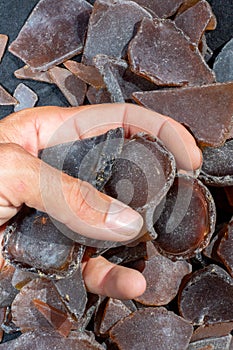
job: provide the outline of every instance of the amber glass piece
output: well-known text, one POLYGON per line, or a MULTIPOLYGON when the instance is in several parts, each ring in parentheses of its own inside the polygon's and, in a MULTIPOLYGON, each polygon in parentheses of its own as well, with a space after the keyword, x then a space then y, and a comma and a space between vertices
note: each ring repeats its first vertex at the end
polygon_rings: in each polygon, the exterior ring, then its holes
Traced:
POLYGON ((213 199, 208 189, 198 180, 192 177, 183 175, 179 175, 175 179, 173 184, 167 195, 164 199, 158 206, 155 211, 154 216, 155 223, 154 228, 158 236, 154 242, 159 250, 165 255, 172 257, 178 256, 187 257, 193 256, 206 247, 215 229, 216 213, 213 199))
POLYGON ((0 34, 0 63, 1 61, 1 60, 4 54, 8 40, 8 36, 4 34, 0 34))
POLYGON ((50 77, 48 72, 33 72, 29 66, 25 65, 25 66, 19 69, 14 72, 15 77, 19 79, 29 79, 33 80, 38 81, 49 83, 53 83, 53 82, 50 77))
MULTIPOLYGON (((105 252, 104 251, 102 255, 109 261, 115 264, 120 264, 124 263, 124 264, 143 258, 147 255, 147 249, 146 244, 145 242, 141 242, 134 246, 124 246, 116 247, 109 249, 105 252)), ((154 246, 152 242, 153 248, 154 246)))
POLYGON ((192 327, 189 322, 186 321, 172 312, 167 311, 165 308, 154 308, 150 307, 145 309, 141 309, 131 314, 127 317, 116 324, 110 331, 110 337, 118 346, 122 350, 132 350, 139 349, 155 350, 155 343, 156 345, 156 350, 171 349, 177 350, 186 349, 192 334, 192 327))
POLYGON ((37 274, 26 271, 19 269, 16 268, 12 278, 12 282, 13 287, 19 290, 25 285, 31 281, 33 279, 37 278, 38 276, 37 274))
POLYGON ((203 147, 203 163, 201 172, 200 177, 206 184, 217 186, 233 186, 233 139, 227 140, 223 146, 217 148, 209 147, 203 147))
POLYGON ((166 18, 171 16, 174 15, 181 5, 185 0, 139 0, 135 0, 135 2, 142 6, 150 12, 155 16, 157 16, 161 18, 166 18))
POLYGON ((194 330, 191 340, 191 342, 208 338, 214 338, 223 337, 229 335, 233 328, 233 322, 220 322, 222 323, 217 323, 206 325, 201 326, 194 330))
POLYGON ((14 108, 15 113, 16 112, 19 111, 23 109, 30 108, 34 107, 38 99, 38 97, 36 93, 24 84, 22 83, 20 83, 16 88, 13 95, 18 102, 14 108))
POLYGON ((88 89, 86 96, 90 104, 98 104, 107 103, 111 103, 111 96, 107 89, 101 88, 102 89, 97 89, 91 86, 88 89))
POLYGON ((92 59, 98 54, 105 54, 108 56, 116 58, 120 58, 125 56, 127 47, 134 34, 135 26, 145 17, 151 18, 151 15, 144 9, 137 4, 131 1, 123 0, 116 1, 112 0, 96 0, 93 9, 89 22, 87 36, 85 44, 82 63, 92 65, 92 59))
POLYGON ((190 39, 192 43, 198 45, 206 29, 209 29, 209 23, 213 23, 215 20, 215 27, 213 24, 210 29, 215 29, 216 25, 216 19, 209 4, 206 0, 201 0, 196 4, 177 16, 175 19, 175 23, 190 39))
POLYGON ((68 2, 62 0, 58 0, 55 7, 53 0, 40 0, 33 10, 31 14, 19 33, 17 39, 9 46, 9 51, 21 59, 34 70, 44 71, 54 66, 59 64, 81 52, 87 27, 88 22, 92 7, 86 0, 72 0, 68 2))
POLYGON ((233 218, 228 225, 223 229, 224 233, 217 250, 217 253, 220 258, 222 262, 226 267, 228 271, 231 275, 233 278, 233 257, 232 253, 233 245, 233 218))
POLYGON ((142 75, 158 85, 165 86, 172 86, 195 85, 209 84, 215 81, 214 75, 206 63, 198 50, 184 34, 181 30, 179 30, 171 20, 152 19, 144 18, 136 35, 130 43, 128 51, 129 60, 131 65, 131 69, 137 74, 142 75))
POLYGON ((178 291, 181 281, 185 275, 189 274, 192 270, 192 266, 183 260, 175 262, 173 262, 169 259, 160 255, 157 255, 145 262, 145 267, 142 273, 145 278, 147 282, 147 287, 145 292, 140 296, 134 299, 137 301, 145 305, 158 306, 165 305, 169 303, 176 295, 178 291))
POLYGON ((17 104, 17 100, 13 97, 0 85, 0 105, 15 105, 17 104))
POLYGON ((12 279, 15 269, 12 265, 8 265, 1 269, 0 278, 0 308, 10 306, 11 304, 18 292, 12 285, 12 279))
POLYGON ((87 66, 81 63, 74 61, 69 60, 65 62, 64 61, 64 66, 72 73, 78 77, 80 79, 90 85, 98 89, 105 87, 105 84, 101 75, 99 71, 93 66, 87 66))
POLYGON ((78 106, 83 104, 85 97, 87 86, 84 82, 73 74, 68 70, 63 68, 57 67, 55 67, 49 70, 49 72, 50 76, 52 80, 57 86, 59 88, 70 104, 72 106, 78 106))
POLYGON ((223 350, 223 349, 227 350, 231 349, 229 347, 231 343, 232 337, 231 335, 227 335, 227 336, 215 338, 210 338, 197 341, 190 343, 187 349, 188 350, 223 350))
POLYGON ((52 282, 43 278, 40 278, 33 280, 24 286, 20 291, 17 296, 14 300, 12 304, 12 317, 13 321, 17 327, 19 327, 22 332, 39 329, 52 329, 52 327, 42 314, 38 311, 33 302, 34 299, 37 299, 54 307, 62 312, 66 313, 66 309, 64 305, 61 300, 60 300, 52 282))
POLYGON ((38 310, 46 319, 53 327, 54 329, 58 331, 58 333, 65 337, 69 335, 72 328, 72 323, 68 318, 68 314, 63 312, 60 310, 55 308, 48 304, 42 301, 34 298, 33 303, 38 310))
POLYGON ((129 141, 125 143, 122 153, 113 166, 111 178, 105 186, 105 192, 109 195, 121 201, 135 209, 145 218, 145 227, 142 231, 142 233, 149 231, 152 237, 156 238, 153 226, 153 217, 154 209, 165 195, 170 187, 173 181, 175 173, 175 164, 173 156, 167 150, 159 140, 148 135, 142 134, 137 134, 129 141))
POLYGON ((233 302, 233 280, 228 273, 217 265, 210 265, 205 268, 197 271, 191 276, 190 280, 185 283, 179 295, 179 310, 182 317, 196 325, 210 324, 222 322, 233 322, 233 311, 231 306, 233 302))
POLYGON ((227 138, 232 125, 233 105, 233 101, 232 97, 233 91, 233 82, 224 84, 219 83, 200 87, 189 87, 177 89, 172 89, 160 91, 140 92, 133 94, 134 99, 142 105, 157 112, 171 117, 186 126, 191 131, 198 142, 199 143, 205 146, 212 146, 216 147, 222 145, 227 138))

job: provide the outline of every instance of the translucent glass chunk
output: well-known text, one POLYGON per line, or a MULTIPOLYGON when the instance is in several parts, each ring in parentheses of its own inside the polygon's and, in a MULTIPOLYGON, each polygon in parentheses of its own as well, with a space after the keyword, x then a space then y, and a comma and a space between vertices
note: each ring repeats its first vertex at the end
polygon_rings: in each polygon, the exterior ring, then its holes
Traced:
POLYGON ((233 81, 233 37, 222 49, 221 51, 216 58, 213 67, 213 69, 216 75, 216 80, 219 82, 224 82, 233 81))
POLYGON ((27 79, 44 82, 49 83, 53 83, 48 72, 33 72, 29 66, 25 65, 25 66, 19 69, 14 72, 15 77, 19 79, 27 79))
POLYGON ((0 63, 1 61, 1 60, 4 54, 8 40, 8 36, 4 34, 0 34, 0 63))
POLYGON ((13 97, 0 85, 0 105, 16 105, 18 103, 16 99, 13 97))
POLYGON ((20 83, 16 88, 13 95, 16 99, 18 102, 14 108, 15 113, 16 112, 19 111, 23 109, 30 108, 34 107, 37 101, 38 101, 38 97, 36 93, 28 87, 22 83, 20 83))

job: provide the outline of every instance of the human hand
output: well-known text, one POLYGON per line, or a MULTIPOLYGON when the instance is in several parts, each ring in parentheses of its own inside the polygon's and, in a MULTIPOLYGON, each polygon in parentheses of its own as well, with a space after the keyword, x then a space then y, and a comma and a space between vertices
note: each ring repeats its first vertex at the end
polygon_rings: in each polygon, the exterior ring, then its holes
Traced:
MULTIPOLYGON (((127 241, 136 237, 142 226, 142 219, 140 215, 120 202, 101 193, 85 182, 73 178, 49 166, 37 158, 39 150, 53 145, 101 134, 112 128, 123 126, 127 137, 140 131, 148 133, 159 137, 173 154, 179 167, 188 170, 199 168, 201 161, 201 155, 193 138, 183 126, 171 119, 132 104, 107 104, 70 108, 44 107, 24 110, 9 116, 0 121, 0 163, 2 167, 0 173, 0 225, 2 225, 15 215, 24 203, 28 206, 46 212, 54 218, 67 225, 70 229, 91 238, 96 238, 104 240, 127 241)), ((88 290, 97 294, 101 294, 124 299, 136 297, 144 292, 146 285, 144 278, 139 272, 109 263, 102 257, 90 259, 83 264, 83 272, 84 280, 88 290)))

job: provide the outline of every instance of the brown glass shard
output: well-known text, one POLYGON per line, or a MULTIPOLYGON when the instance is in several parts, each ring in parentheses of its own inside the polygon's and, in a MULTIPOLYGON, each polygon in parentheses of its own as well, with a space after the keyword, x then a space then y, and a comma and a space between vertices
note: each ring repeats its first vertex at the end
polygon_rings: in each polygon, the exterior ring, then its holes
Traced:
POLYGON ((31 281, 33 279, 37 278, 38 276, 37 274, 26 271, 19 269, 16 268, 12 278, 12 283, 13 287, 19 290, 25 285, 31 281))
POLYGON ((60 310, 55 308, 40 300, 34 298, 33 303, 38 310, 46 319, 58 333, 65 337, 69 335, 73 325, 72 324, 68 317, 68 314, 63 312, 60 310))
POLYGON ((30 108, 34 107, 38 99, 38 97, 36 93, 24 84, 22 83, 20 83, 16 88, 13 95, 18 102, 14 108, 15 113, 16 112, 19 111, 23 109, 30 108))
POLYGON ((49 70, 49 72, 50 76, 52 80, 58 87, 66 98, 72 107, 73 106, 78 106, 83 104, 85 98, 87 86, 84 82, 73 74, 68 70, 63 68, 57 67, 55 67, 49 70))
POLYGON ((4 54, 8 40, 8 36, 4 34, 0 34, 0 63, 1 61, 1 60, 4 54))
POLYGON ((175 165, 173 157, 161 143, 159 140, 148 135, 142 133, 133 136, 131 140, 125 143, 122 153, 113 166, 111 178, 105 186, 105 192, 109 195, 123 202, 138 211, 144 218, 145 227, 142 230, 141 234, 148 231, 154 239, 156 236, 153 226, 153 217, 154 209, 165 195, 170 187, 173 181, 175 173, 175 165))
POLYGON ((227 350, 231 349, 229 348, 231 343, 232 337, 231 335, 227 335, 227 336, 215 338, 211 338, 197 341, 190 343, 187 349, 188 350, 227 350))
POLYGON ((106 90, 108 89, 100 88, 102 89, 97 89, 91 86, 88 89, 86 96, 90 104, 98 104, 107 103, 111 103, 111 98, 110 93, 106 90))
POLYGON ((65 62, 64 61, 64 66, 72 73, 78 77, 80 79, 95 88, 99 89, 105 87, 105 84, 101 75, 98 70, 93 66, 87 66, 81 63, 74 61, 69 60, 65 62))
POLYGON ((155 211, 154 216, 155 223, 154 228, 158 236, 154 243, 161 253, 169 257, 173 258, 177 256, 184 257, 188 257, 193 256, 205 248, 208 244, 215 228, 216 212, 214 201, 208 189, 198 180, 192 177, 183 175, 179 175, 175 179, 173 184, 167 195, 164 199, 158 206, 155 211))
POLYGON ((171 16, 174 15, 185 0, 139 0, 135 0, 135 2, 144 7, 155 16, 157 16, 161 18, 166 18, 171 16))
POLYGON ((189 87, 176 89, 172 89, 160 91, 140 92, 133 94, 134 99, 142 105, 157 112, 171 117, 186 126, 192 132, 199 144, 206 146, 221 146, 227 138, 233 122, 233 101, 232 97, 233 91, 233 82, 230 83, 216 84, 198 87, 189 87))
POLYGON ((33 72, 29 66, 25 65, 25 66, 19 69, 14 72, 15 77, 19 79, 29 79, 33 80, 38 81, 49 83, 53 83, 53 82, 50 77, 48 72, 33 72))
POLYGON ((110 331, 110 337, 118 346, 122 350, 131 350, 140 349, 155 350, 155 340, 156 342, 156 350, 171 349, 186 349, 192 334, 192 327, 189 322, 186 321, 180 317, 162 307, 156 308, 149 307, 145 309, 141 309, 131 314, 127 317, 116 324, 110 331))
POLYGON ((133 2, 125 0, 116 1, 112 0, 97 0, 95 2, 88 26, 88 31, 83 54, 82 63, 92 65, 92 59, 98 54, 104 54, 111 57, 120 58, 125 56, 128 44, 134 34, 135 26, 145 17, 151 18, 151 15, 144 9, 137 4, 133 2))
POLYGON ((185 261, 181 261, 173 262, 169 259, 158 254, 147 261, 145 261, 145 267, 142 273, 145 278, 147 282, 147 287, 145 292, 140 296, 134 299, 137 301, 145 305, 158 306, 165 305, 169 303, 176 295, 178 291, 181 281, 185 275, 189 274, 192 270, 192 266, 185 261))
POLYGON ((206 0, 200 0, 196 4, 177 16, 176 16, 175 20, 175 24, 190 38, 191 42, 197 45, 199 44, 202 37, 205 31, 211 29, 215 29, 216 25, 216 19, 209 4, 206 0))
POLYGON ((196 325, 200 325, 224 322, 233 322, 233 311, 231 306, 233 302, 233 280, 228 273, 217 265, 210 265, 203 269, 196 271, 191 277, 183 286, 182 290, 180 291, 178 305, 179 303, 179 310, 182 317, 196 325))
POLYGON ((59 64, 81 52, 87 27, 88 22, 92 7, 86 0, 72 0, 68 2, 62 0, 58 0, 55 7, 53 0, 40 0, 25 23, 16 39, 9 47, 9 51, 21 59, 34 70, 39 71, 45 71, 54 66, 59 64))
POLYGON ((224 145, 217 148, 209 147, 203 147, 203 163, 200 178, 203 182, 209 185, 220 186, 233 186, 233 139, 226 141, 224 145))
POLYGON ((227 226, 222 230, 224 230, 224 234, 221 240, 217 250, 217 253, 221 260, 223 264, 224 264, 228 271, 231 275, 233 278, 233 258, 232 254, 233 244, 233 218, 227 226))
POLYGON ((0 105, 16 105, 18 103, 16 99, 13 97, 0 85, 0 105))
POLYGON ((18 292, 12 285, 11 281, 15 270, 14 266, 8 265, 1 269, 0 278, 0 308, 10 306, 11 304, 18 292))
POLYGON ((147 78, 158 85, 165 86, 200 85, 213 83, 216 80, 214 74, 207 65, 197 48, 175 25, 171 20, 152 19, 144 18, 136 35, 129 44, 128 54, 131 68, 134 72, 147 78))
POLYGON ((194 332, 191 339, 191 342, 208 338, 212 338, 223 337, 229 335, 233 328, 233 322, 223 322, 219 323, 216 323, 208 325, 204 325, 197 328, 194 332))

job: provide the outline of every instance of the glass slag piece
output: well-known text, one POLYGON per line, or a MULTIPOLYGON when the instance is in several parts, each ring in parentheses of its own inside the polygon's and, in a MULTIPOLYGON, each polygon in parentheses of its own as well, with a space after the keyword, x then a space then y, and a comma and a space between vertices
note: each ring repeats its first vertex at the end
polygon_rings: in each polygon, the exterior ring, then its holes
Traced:
POLYGON ((54 67, 49 70, 49 73, 52 80, 57 86, 59 88, 70 104, 72 106, 78 106, 83 104, 85 98, 87 87, 86 83, 85 83, 80 79, 73 74, 68 70, 63 68, 58 67, 54 67))
POLYGON ((216 58, 213 67, 213 69, 216 75, 216 80, 219 82, 224 82, 233 81, 233 37, 222 49, 221 51, 216 58))
POLYGON ((7 265, 2 269, 1 268, 0 279, 0 308, 6 307, 11 305, 11 304, 18 292, 12 285, 12 280, 15 269, 13 266, 7 265))
POLYGON ((153 215, 155 208, 166 194, 173 182, 175 174, 175 162, 174 158, 157 138, 141 133, 133 136, 131 140, 126 142, 124 146, 121 154, 113 166, 112 170, 112 174, 104 189, 107 194, 115 198, 128 205, 139 212, 144 217, 144 226, 141 232, 141 236, 148 231, 153 239, 157 237, 153 227, 153 215))
POLYGON ((206 0, 200 0, 196 4, 177 16, 176 16, 175 20, 175 24, 189 37, 192 43, 199 45, 200 42, 205 30, 215 29, 216 25, 216 19, 209 4, 206 0))
POLYGON ((7 226, 4 234, 3 251, 3 256, 16 266, 16 267, 24 269, 30 272, 34 272, 47 275, 51 278, 63 277, 72 274, 77 268, 82 257, 83 251, 82 247, 62 234, 47 214, 39 212, 29 208, 23 208, 13 220, 11 225, 7 226))
POLYGON ((19 102, 13 97, 12 97, 0 84, 0 105, 15 105, 19 102))
POLYGON ((64 61, 64 66, 72 73, 78 77, 80 79, 86 83, 98 89, 106 87, 105 86, 105 84, 101 75, 99 71, 93 66, 88 66, 78 62, 70 60, 69 60, 65 62, 64 61))
POLYGON ((88 31, 83 54, 82 63, 92 65, 92 59, 98 54, 104 54, 111 57, 117 58, 121 58, 125 56, 127 47, 134 34, 135 26, 145 17, 151 18, 151 14, 134 2, 126 0, 115 1, 113 0, 97 0, 95 2, 88 26, 88 31))
POLYGON ((182 318, 162 307, 156 308, 151 307, 141 309, 131 314, 116 324, 110 331, 110 337, 117 345, 122 350, 131 350, 140 349, 155 350, 155 339, 156 341, 156 350, 171 349, 178 350, 187 348, 193 329, 190 323, 186 321, 182 318))
POLYGON ((185 275, 189 274, 192 270, 192 266, 184 260, 173 262, 169 259, 158 254, 153 257, 145 262, 145 267, 143 271, 141 271, 147 282, 147 287, 145 292, 140 296, 134 299, 144 305, 159 306, 168 304, 173 298, 177 295, 180 284, 185 275))
POLYGON ((216 265, 212 264, 192 274, 191 278, 183 285, 180 291, 178 303, 180 315, 190 322, 191 322, 195 325, 200 325, 217 323, 222 322, 233 322, 233 311, 231 306, 233 301, 233 280, 229 274, 223 269, 216 265))
POLYGON ((18 102, 14 108, 15 113, 16 112, 19 111, 23 109, 30 108, 34 107, 37 101, 38 101, 38 97, 36 93, 24 84, 22 83, 20 83, 16 88, 13 95, 18 102))
POLYGON ((210 192, 200 181, 190 176, 184 175, 180 175, 175 178, 174 182, 167 195, 154 211, 154 229, 158 236, 154 243, 161 253, 166 256, 171 258, 190 257, 203 250, 208 244, 215 228, 216 216, 216 211, 214 201, 210 192))
POLYGON ((157 91, 139 92, 133 94, 134 99, 140 104, 161 114, 167 115, 185 125, 192 133, 200 145, 217 147, 222 145, 228 137, 228 136, 233 124, 233 101, 232 97, 233 93, 233 82, 229 83, 220 83, 197 87, 188 87, 176 89, 169 89, 157 91))
POLYGON ((186 0, 139 0, 135 0, 135 2, 142 6, 146 9, 153 14, 153 17, 167 18, 175 14, 179 8, 185 1, 186 0))
POLYGON ((86 0, 72 0, 66 3, 62 0, 58 0, 55 7, 53 0, 40 0, 33 10, 31 14, 21 30, 15 41, 13 41, 8 50, 21 59, 35 71, 45 71, 54 66, 59 64, 81 52, 87 27, 88 22, 92 7, 86 0))
POLYGON ((53 82, 50 77, 48 72, 33 72, 29 66, 25 65, 25 66, 19 69, 14 72, 15 77, 19 79, 28 79, 43 82, 49 83, 53 83, 53 82))
POLYGON ((233 217, 232 219, 229 223, 223 230, 224 230, 224 234, 219 244, 217 251, 217 253, 221 260, 223 264, 224 264, 228 271, 231 275, 233 278, 233 258, 232 254, 233 242, 233 217))
POLYGON ((177 28, 171 20, 152 19, 144 18, 135 37, 131 41, 129 45, 128 53, 131 69, 137 74, 145 77, 158 85, 165 86, 169 86, 200 85, 213 83, 216 80, 214 74, 205 62, 199 51, 184 34, 181 30, 177 28))
POLYGON ((220 186, 233 186, 233 139, 229 139, 231 140, 227 140, 223 146, 217 148, 211 147, 203 147, 203 163, 200 175, 200 179, 205 183, 209 185, 220 186))
POLYGON ((226 336, 217 338, 211 338, 197 341, 190 343, 187 349, 188 350, 230 350, 230 346, 232 338, 231 334, 226 336))
POLYGON ((8 36, 4 34, 0 34, 0 63, 1 61, 1 60, 4 54, 8 40, 8 36))

